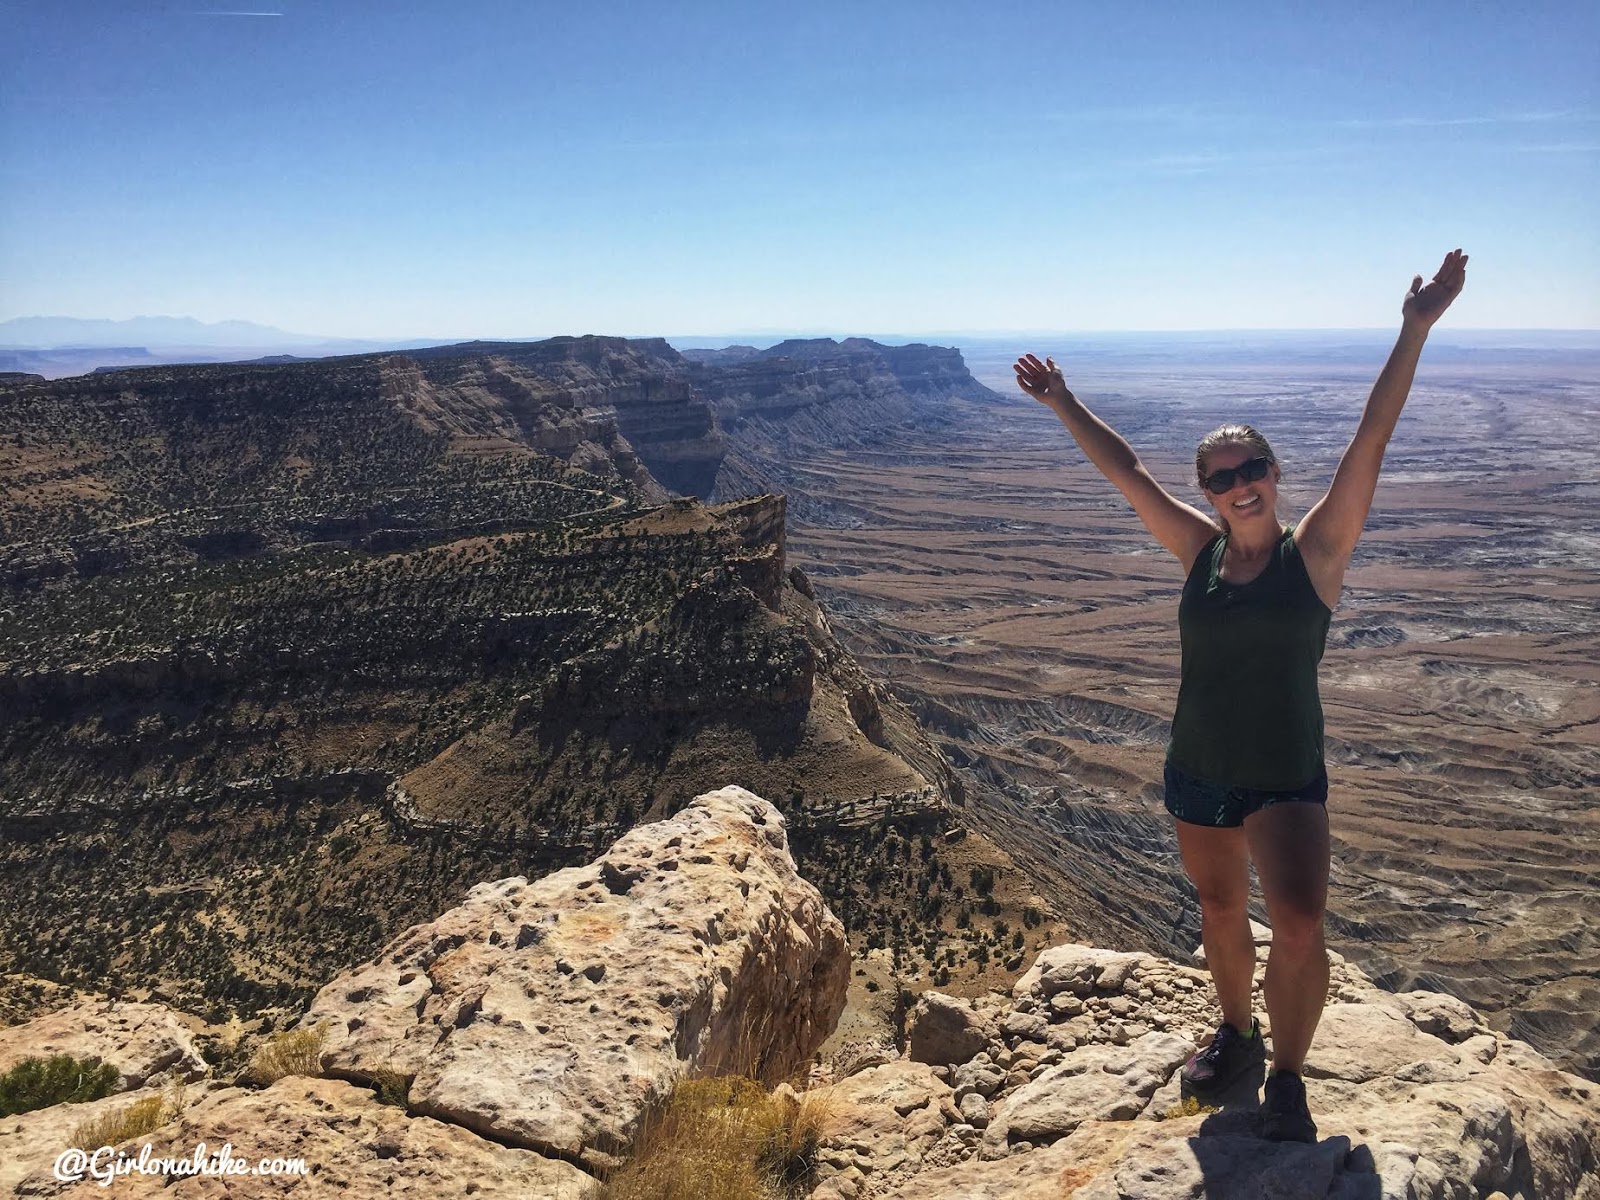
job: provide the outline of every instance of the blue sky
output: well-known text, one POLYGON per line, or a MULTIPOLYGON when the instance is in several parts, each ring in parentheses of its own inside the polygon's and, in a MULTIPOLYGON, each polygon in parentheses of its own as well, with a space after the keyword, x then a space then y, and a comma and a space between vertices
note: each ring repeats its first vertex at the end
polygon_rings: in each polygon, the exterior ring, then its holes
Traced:
POLYGON ((1600 7, 1588 3, 1229 4, 702 3, 382 2, 376 0, 0 0, 0 318, 38 314, 123 318, 147 313, 245 319, 327 336, 541 336, 560 333, 691 334, 754 331, 963 331, 1380 327, 1395 323, 1406 286, 1458 244, 1471 254, 1468 289, 1448 319, 1461 328, 1600 328, 1600 7))

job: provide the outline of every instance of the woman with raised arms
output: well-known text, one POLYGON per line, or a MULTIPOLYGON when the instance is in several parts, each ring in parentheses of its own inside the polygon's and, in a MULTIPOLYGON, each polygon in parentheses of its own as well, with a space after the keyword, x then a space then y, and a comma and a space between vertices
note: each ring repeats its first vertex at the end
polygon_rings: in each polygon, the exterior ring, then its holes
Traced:
POLYGON ((1328 981, 1324 918, 1330 857, 1323 730, 1317 675, 1333 608, 1373 498, 1386 447, 1408 395, 1428 331, 1463 289, 1467 257, 1457 248, 1429 283, 1416 276, 1402 306, 1402 329, 1325 496, 1295 525, 1282 524, 1276 510, 1280 465, 1265 437, 1246 424, 1226 424, 1201 440, 1196 453, 1196 478, 1214 513, 1210 515, 1172 496, 1155 480, 1124 439, 1074 397, 1054 360, 1025 355, 1014 366, 1020 388, 1055 411, 1094 466, 1124 495, 1152 536, 1182 563, 1186 576, 1179 607, 1181 658, 1180 685, 1164 773, 1165 803, 1174 818, 1182 861, 1201 903, 1203 943, 1224 1024, 1182 1070, 1185 1089, 1202 1097, 1217 1095, 1266 1061, 1261 1029, 1251 1010, 1254 950, 1247 914, 1250 863, 1261 882, 1273 934, 1263 987, 1273 1046, 1262 1106, 1264 1134, 1275 1140, 1316 1141, 1301 1074, 1324 1004, 1328 981))

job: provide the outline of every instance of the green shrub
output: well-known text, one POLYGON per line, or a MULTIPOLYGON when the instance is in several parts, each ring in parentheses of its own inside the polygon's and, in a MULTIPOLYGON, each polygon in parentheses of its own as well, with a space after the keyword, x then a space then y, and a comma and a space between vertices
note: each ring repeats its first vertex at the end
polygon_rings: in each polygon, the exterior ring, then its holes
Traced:
POLYGON ((404 1075, 390 1069, 380 1069, 373 1074, 371 1084, 380 1103, 406 1109, 411 1079, 404 1075))
POLYGON ((67 1054, 58 1054, 49 1058, 33 1057, 25 1058, 0 1077, 0 1116, 10 1116, 62 1103, 78 1103, 102 1098, 115 1090, 119 1075, 116 1068, 94 1057, 79 1059, 67 1054))

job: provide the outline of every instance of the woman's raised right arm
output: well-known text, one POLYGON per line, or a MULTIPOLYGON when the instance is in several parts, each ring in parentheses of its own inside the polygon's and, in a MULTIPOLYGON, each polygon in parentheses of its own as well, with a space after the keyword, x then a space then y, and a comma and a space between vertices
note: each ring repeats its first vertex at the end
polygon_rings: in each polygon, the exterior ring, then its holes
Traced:
POLYGON ((1126 441, 1078 400, 1065 385, 1064 376, 1050 357, 1043 362, 1030 353, 1018 359, 1014 367, 1020 388, 1055 412, 1093 465, 1123 494, 1153 537, 1188 569, 1205 545, 1219 532, 1218 526, 1200 510, 1173 497, 1155 480, 1126 441))

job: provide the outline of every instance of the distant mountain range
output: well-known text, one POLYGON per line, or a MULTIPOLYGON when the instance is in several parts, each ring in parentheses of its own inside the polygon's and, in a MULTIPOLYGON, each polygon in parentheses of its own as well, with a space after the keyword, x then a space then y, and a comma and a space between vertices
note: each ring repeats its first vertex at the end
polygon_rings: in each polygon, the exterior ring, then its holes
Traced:
MULTIPOLYGON (((248 321, 203 322, 189 317, 150 316, 119 320, 32 316, 0 321, 0 373, 33 373, 52 379, 126 367, 208 362, 305 359, 461 344, 461 338, 358 339, 296 333, 248 321)), ((1392 340, 1393 330, 1291 330, 973 333, 956 337, 874 335, 877 343, 929 342, 959 345, 971 370, 981 381, 1010 387, 1010 362, 1025 349, 1068 354, 1078 365, 1098 360, 1122 365, 1202 362, 1371 363, 1392 340)), ((1436 365, 1486 362, 1591 365, 1600 359, 1600 330, 1465 330, 1445 329, 1430 339, 1429 361, 1436 365)), ((785 353, 780 347, 833 341, 826 338, 746 334, 717 337, 674 335, 667 339, 674 348, 704 363, 727 363, 757 355, 756 345, 780 344, 765 353, 785 353)), ((530 339, 496 339, 496 344, 531 343, 530 339)))
POLYGON ((361 341, 295 333, 252 322, 235 320, 207 323, 189 317, 143 316, 124 320, 92 319, 52 316, 22 317, 0 322, 0 346, 32 349, 95 348, 145 346, 225 347, 230 348, 322 345, 343 342, 359 345, 361 341))
POLYGON ((203 322, 189 317, 152 316, 118 320, 33 315, 0 322, 0 372, 26 372, 53 378, 86 374, 101 368, 242 360, 270 356, 316 358, 440 344, 444 339, 352 339, 295 333, 248 321, 203 322))

